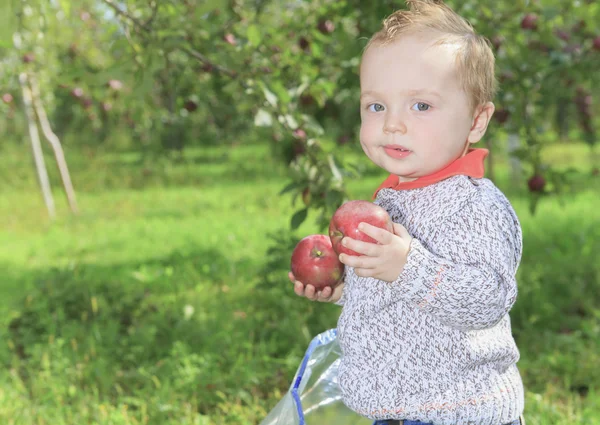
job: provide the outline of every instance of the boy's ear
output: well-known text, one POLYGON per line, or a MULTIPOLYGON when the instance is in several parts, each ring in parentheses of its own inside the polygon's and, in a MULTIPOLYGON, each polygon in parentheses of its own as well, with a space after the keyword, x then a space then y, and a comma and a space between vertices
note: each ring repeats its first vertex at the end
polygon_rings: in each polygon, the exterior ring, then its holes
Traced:
POLYGON ((482 138, 486 131, 490 120, 495 110, 495 106, 492 102, 488 102, 484 104, 477 107, 472 126, 468 136, 468 143, 476 143, 482 138))

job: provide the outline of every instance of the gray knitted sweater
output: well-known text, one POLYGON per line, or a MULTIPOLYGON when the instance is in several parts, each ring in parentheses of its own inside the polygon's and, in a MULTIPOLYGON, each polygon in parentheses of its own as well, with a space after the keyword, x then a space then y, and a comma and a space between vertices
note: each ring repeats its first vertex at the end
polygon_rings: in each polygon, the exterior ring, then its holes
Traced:
POLYGON ((359 278, 351 267, 347 267, 342 299, 337 303, 343 305, 338 324, 339 342, 343 352, 339 370, 339 381, 345 405, 360 414, 373 419, 404 419, 431 422, 436 425, 501 425, 518 419, 524 409, 524 390, 516 364, 520 355, 512 336, 509 312, 516 299, 517 291, 515 276, 522 252, 522 236, 519 221, 507 198, 487 179, 457 175, 421 188, 406 190, 383 189, 378 192, 375 202, 386 209, 394 222, 402 223, 413 237, 405 268, 395 282, 389 283, 373 278, 359 278))

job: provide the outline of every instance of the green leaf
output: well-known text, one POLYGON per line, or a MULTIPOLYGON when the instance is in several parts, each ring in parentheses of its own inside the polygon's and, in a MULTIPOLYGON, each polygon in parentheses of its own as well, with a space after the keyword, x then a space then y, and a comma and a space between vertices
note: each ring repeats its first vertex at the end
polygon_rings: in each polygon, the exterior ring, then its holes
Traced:
POLYGON ((280 80, 274 80, 271 84, 272 89, 283 104, 286 104, 291 102, 291 97, 283 82, 280 80))
POLYGON ((60 4, 64 12, 66 18, 69 18, 71 13, 71 1, 69 0, 60 0, 60 4))
POLYGON ((12 39, 13 33, 16 29, 16 11, 15 13, 16 8, 12 0, 8 1, 4 1, 0 6, 0 42, 3 47, 6 46, 7 48, 12 46, 12 39))
POLYGON ((344 193, 338 190, 329 190, 326 192, 325 203, 330 209, 335 210, 341 206, 344 202, 345 198, 344 193))
POLYGON ((258 27, 258 26, 253 24, 248 27, 247 32, 247 37, 250 44, 254 46, 258 46, 260 44, 262 37, 262 35, 258 27))
POLYGON ((294 181, 295 182, 292 182, 283 188, 279 193, 279 195, 282 195, 291 191, 301 186, 302 185, 298 182, 294 181))
POLYGON ((204 4, 198 4, 195 9, 194 15, 198 18, 203 18, 205 14, 206 14, 216 9, 224 7, 226 4, 226 0, 210 0, 212 1, 198 2, 204 4))
POLYGON ((292 230, 296 230, 306 219, 308 214, 308 208, 304 208, 304 209, 298 211, 292 216, 291 221, 291 226, 292 230))

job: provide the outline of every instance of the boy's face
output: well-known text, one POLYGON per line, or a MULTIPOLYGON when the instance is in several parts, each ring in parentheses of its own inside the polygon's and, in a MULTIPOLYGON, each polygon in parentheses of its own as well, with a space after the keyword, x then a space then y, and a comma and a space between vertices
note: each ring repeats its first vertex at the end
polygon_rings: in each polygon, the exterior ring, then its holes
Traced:
POLYGON ((360 141, 364 152, 374 163, 387 171, 400 177, 400 181, 409 181, 436 172, 463 155, 472 141, 469 137, 474 120, 468 96, 461 87, 456 73, 454 45, 432 46, 436 39, 433 35, 420 34, 405 36, 385 46, 372 45, 364 54, 360 72, 361 95, 361 118, 360 141))

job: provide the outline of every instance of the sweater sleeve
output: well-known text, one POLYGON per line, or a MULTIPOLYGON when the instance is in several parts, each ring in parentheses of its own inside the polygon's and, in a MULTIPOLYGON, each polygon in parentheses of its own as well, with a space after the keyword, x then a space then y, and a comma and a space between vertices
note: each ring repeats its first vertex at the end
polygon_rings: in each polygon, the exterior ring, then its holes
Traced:
POLYGON ((522 238, 520 226, 515 214, 509 206, 495 206, 490 209, 469 203, 457 213, 444 219, 436 228, 434 236, 437 252, 431 252, 417 237, 412 240, 406 264, 396 281, 391 283, 393 289, 402 297, 435 317, 445 325, 463 330, 472 330, 488 328, 496 325, 514 304, 517 294, 516 273, 521 256, 522 238))

